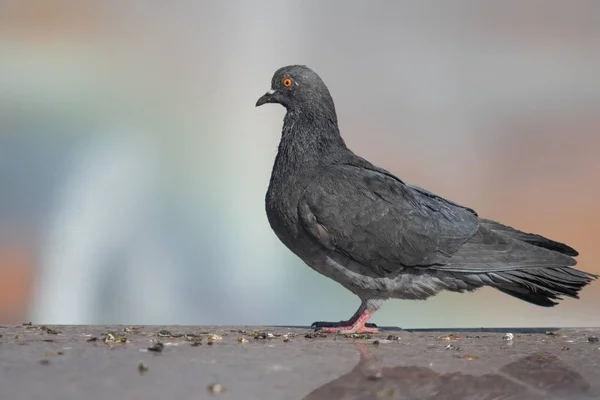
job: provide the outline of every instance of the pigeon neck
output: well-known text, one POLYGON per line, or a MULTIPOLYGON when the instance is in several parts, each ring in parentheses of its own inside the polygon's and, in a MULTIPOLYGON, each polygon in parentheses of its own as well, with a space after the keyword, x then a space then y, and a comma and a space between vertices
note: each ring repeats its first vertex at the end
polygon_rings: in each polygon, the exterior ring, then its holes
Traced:
POLYGON ((288 158, 287 162, 296 163, 300 166, 308 164, 325 164, 334 162, 349 151, 339 132, 335 111, 326 111, 315 109, 295 110, 289 110, 285 116, 279 150, 279 155, 288 158))

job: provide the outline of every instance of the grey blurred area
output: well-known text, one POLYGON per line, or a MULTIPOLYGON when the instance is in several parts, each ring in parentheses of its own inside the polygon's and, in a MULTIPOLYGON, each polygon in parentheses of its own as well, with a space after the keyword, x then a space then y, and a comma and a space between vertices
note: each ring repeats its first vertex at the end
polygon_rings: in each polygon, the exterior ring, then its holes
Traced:
MULTIPOLYGON (((24 319, 56 324, 309 324, 315 320, 347 319, 359 301, 335 283, 316 274, 285 249, 270 230, 264 212, 264 197, 284 115, 282 107, 253 108, 257 98, 269 89, 271 74, 282 65, 304 63, 319 72, 334 96, 343 136, 354 151, 411 182, 478 210, 479 214, 568 243, 580 251, 580 268, 599 274, 597 237, 600 167, 600 51, 600 3, 592 1, 424 2, 295 1, 261 2, 147 1, 89 2, 39 1, 0 1, 0 239, 6 248, 18 243, 33 254, 30 283, 23 287, 24 319)), ((469 295, 441 295, 425 303, 390 301, 375 319, 375 323, 410 327, 555 325, 560 326, 600 325, 595 305, 600 301, 600 287, 591 285, 578 301, 566 301, 557 308, 544 311, 489 290, 469 295)))

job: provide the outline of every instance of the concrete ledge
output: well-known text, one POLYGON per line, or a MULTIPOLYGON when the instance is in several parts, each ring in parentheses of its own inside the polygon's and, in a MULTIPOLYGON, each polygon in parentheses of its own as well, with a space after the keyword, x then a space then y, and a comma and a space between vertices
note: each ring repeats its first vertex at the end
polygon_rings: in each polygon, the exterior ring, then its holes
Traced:
POLYGON ((494 398, 529 399, 600 399, 600 328, 474 329, 415 330, 407 331, 388 328, 375 335, 342 336, 316 333, 307 328, 285 327, 148 326, 136 327, 114 326, 22 326, 0 327, 0 398, 9 400, 28 399, 99 399, 173 399, 177 398, 270 399, 447 399, 494 398))

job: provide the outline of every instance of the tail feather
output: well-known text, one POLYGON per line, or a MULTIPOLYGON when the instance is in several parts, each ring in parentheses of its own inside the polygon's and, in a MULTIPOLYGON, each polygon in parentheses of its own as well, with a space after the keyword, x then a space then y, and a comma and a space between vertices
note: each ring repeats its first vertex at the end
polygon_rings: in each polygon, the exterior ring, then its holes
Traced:
POLYGON ((568 267, 557 267, 555 268, 541 268, 537 269, 531 268, 519 270, 515 270, 496 272, 488 274, 491 281, 491 286, 507 294, 525 301, 541 306, 549 307, 559 304, 555 300, 561 300, 565 296, 578 299, 580 290, 599 276, 587 273, 568 267))
POLYGON ((576 250, 566 244, 554 241, 537 234, 523 232, 495 221, 481 218, 479 223, 486 228, 497 233, 503 234, 514 239, 522 241, 532 245, 554 251, 573 257, 580 255, 576 250))
POLYGON ((533 304, 544 307, 552 307, 558 304, 558 302, 551 300, 555 297, 545 296, 529 292, 522 293, 522 292, 506 289, 497 288, 502 292, 511 296, 527 302, 533 304))

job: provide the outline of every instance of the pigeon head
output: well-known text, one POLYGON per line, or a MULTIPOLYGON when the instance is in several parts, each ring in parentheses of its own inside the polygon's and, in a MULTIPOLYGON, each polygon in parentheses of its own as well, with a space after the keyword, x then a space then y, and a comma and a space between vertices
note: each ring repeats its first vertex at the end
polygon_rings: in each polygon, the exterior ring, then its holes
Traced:
POLYGON ((267 103, 277 103, 283 105, 288 111, 317 110, 326 110, 335 113, 333 101, 327 87, 320 77, 311 69, 303 65, 294 65, 281 68, 274 73, 271 84, 271 89, 266 94, 259 98, 256 104, 257 107, 267 103))

